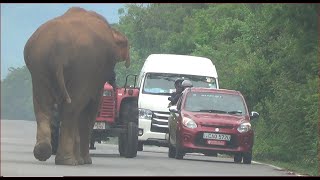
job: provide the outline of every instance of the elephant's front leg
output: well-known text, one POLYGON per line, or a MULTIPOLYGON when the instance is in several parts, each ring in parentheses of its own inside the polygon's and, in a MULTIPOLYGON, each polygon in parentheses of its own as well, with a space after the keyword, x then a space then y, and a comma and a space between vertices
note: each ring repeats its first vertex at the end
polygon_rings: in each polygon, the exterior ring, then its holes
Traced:
POLYGON ((73 113, 68 112, 64 112, 63 111, 61 120, 62 120, 61 124, 60 139, 56 157, 55 160, 55 164, 60 165, 78 165, 78 160, 77 160, 74 152, 76 141, 76 125, 77 127, 76 120, 77 116, 73 113))

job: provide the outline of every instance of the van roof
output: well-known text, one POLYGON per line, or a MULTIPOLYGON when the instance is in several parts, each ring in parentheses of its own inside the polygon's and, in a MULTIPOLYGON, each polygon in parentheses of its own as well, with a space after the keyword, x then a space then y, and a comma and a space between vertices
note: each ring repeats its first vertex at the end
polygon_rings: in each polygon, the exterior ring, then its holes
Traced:
POLYGON ((188 55, 166 54, 153 54, 149 55, 144 64, 142 71, 147 72, 171 73, 176 74, 187 74, 205 76, 217 78, 218 77, 217 72, 215 66, 210 59, 204 57, 192 56, 188 55))

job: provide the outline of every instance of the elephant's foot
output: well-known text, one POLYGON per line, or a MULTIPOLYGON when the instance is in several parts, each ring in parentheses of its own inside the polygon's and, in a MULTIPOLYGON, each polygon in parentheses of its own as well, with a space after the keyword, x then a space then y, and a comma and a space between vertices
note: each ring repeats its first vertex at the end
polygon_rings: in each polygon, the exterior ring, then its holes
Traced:
POLYGON ((83 159, 84 161, 84 164, 92 164, 92 160, 89 154, 87 157, 86 155, 83 159))
POLYGON ((80 164, 79 163, 77 159, 73 157, 64 157, 60 155, 57 155, 55 159, 55 164, 58 165, 71 165, 75 166, 80 164))
POLYGON ((52 153, 51 145, 49 143, 41 142, 36 144, 33 151, 35 158, 39 160, 40 161, 45 161, 50 158, 50 157, 52 153))
POLYGON ((84 165, 85 163, 83 158, 81 157, 77 157, 78 166, 79 165, 84 165))

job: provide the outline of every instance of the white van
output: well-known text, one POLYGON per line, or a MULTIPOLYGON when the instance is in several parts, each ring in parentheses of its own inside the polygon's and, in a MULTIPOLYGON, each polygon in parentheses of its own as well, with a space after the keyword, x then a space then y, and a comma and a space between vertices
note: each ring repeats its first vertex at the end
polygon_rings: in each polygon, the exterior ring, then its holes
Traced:
POLYGON ((150 145, 167 146, 166 133, 168 133, 168 123, 169 111, 168 106, 169 102, 168 98, 175 90, 174 81, 179 78, 187 79, 192 82, 194 87, 198 87, 219 88, 217 72, 215 66, 209 58, 184 55, 164 54, 150 54, 146 60, 141 70, 138 80, 138 87, 140 87, 138 104, 139 110, 139 127, 138 150, 143 151, 143 144, 150 145))

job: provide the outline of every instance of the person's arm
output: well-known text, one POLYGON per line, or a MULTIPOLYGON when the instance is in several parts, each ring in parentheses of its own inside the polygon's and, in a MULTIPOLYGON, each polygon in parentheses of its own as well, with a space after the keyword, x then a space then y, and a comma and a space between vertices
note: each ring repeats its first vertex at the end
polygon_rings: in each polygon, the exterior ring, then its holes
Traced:
POLYGON ((168 100, 172 102, 174 98, 176 95, 176 93, 174 91, 169 98, 168 96, 168 100))
POLYGON ((174 97, 172 101, 171 101, 173 106, 174 105, 178 102, 178 101, 182 94, 183 93, 180 93, 175 96, 174 97))

